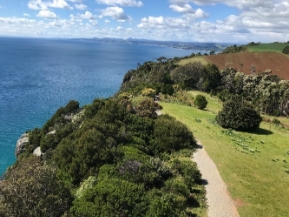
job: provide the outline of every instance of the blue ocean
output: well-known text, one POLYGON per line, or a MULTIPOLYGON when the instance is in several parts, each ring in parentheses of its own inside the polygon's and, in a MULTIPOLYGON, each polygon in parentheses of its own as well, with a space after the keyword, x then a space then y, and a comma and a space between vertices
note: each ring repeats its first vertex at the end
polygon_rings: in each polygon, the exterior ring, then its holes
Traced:
POLYGON ((12 38, 0 38, 0 176, 15 160, 14 151, 17 140, 26 131, 43 125, 60 106, 65 106, 69 100, 73 99, 79 101, 82 106, 93 101, 94 98, 104 98, 112 96, 120 87, 124 74, 129 70, 137 67, 137 63, 142 63, 146 61, 152 61, 161 56, 170 57, 190 55, 193 51, 183 50, 165 47, 134 45, 101 43, 86 41, 75 40, 12 38))

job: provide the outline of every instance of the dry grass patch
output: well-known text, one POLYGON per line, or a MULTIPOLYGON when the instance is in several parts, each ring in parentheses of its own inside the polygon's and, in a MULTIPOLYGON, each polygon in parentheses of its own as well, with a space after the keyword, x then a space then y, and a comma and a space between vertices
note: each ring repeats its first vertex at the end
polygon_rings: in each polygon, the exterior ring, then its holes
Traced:
POLYGON ((178 65, 182 66, 187 64, 190 63, 199 62, 204 65, 207 65, 209 63, 205 58, 201 56, 196 56, 198 57, 193 57, 181 60, 178 64, 178 65))

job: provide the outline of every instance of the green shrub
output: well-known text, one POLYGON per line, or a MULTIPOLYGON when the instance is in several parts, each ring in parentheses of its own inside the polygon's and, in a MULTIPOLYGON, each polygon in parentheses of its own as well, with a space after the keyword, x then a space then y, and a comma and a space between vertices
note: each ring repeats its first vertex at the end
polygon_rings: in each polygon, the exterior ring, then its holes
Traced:
POLYGON ((282 51, 282 53, 287 54, 289 54, 289 46, 286 46, 282 51))
POLYGON ((233 97, 223 105, 223 110, 221 110, 218 114, 216 118, 217 122, 221 127, 225 128, 229 128, 241 131, 253 131, 259 128, 260 122, 261 124, 262 119, 259 114, 255 111, 253 107, 245 102, 243 102, 242 98, 238 96, 234 96, 236 97, 233 97))
POLYGON ((208 103, 208 102, 204 96, 202 95, 197 95, 195 98, 194 104, 200 109, 202 109, 206 108, 206 107, 208 103))

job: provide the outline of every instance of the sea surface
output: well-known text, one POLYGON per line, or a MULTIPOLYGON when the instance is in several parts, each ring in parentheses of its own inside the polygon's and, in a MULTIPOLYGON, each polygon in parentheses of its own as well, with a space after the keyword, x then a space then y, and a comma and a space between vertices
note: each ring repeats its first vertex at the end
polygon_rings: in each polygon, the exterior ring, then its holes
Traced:
POLYGON ((15 38, 0 38, 0 175, 4 173, 8 166, 14 163, 15 159, 14 152, 16 143, 19 137, 26 131, 42 126, 54 113, 61 106, 65 106, 69 100, 73 99, 79 101, 82 106, 93 101, 94 98, 104 98, 112 96, 120 87, 124 74, 129 70, 137 67, 137 63, 143 63, 147 61, 152 61, 161 56, 170 57, 190 55, 192 52, 197 53, 200 51, 183 50, 165 47, 134 45, 99 43, 94 42, 70 40, 15 38))

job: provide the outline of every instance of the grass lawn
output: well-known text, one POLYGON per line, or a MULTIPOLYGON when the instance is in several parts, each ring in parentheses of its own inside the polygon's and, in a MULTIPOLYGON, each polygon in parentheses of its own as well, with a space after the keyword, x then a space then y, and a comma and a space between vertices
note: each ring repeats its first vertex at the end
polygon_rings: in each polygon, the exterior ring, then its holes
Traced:
POLYGON ((181 65, 181 66, 189 63, 200 62, 204 65, 208 64, 209 63, 206 59, 205 61, 205 58, 201 56, 196 56, 198 57, 194 57, 186 59, 181 60, 178 64, 181 65))
MULTIPOLYGON (((216 98, 212 98, 208 94, 200 93, 206 96, 208 102, 207 111, 199 110, 193 107, 169 103, 160 103, 163 107, 163 113, 169 114, 185 124, 190 128, 196 138, 200 139, 208 153, 217 166, 223 179, 227 185, 230 193, 232 197, 236 202, 240 216, 245 217, 274 217, 288 217, 289 209, 289 130, 276 127, 267 123, 261 123, 260 130, 255 133, 247 133, 225 130, 218 126, 214 121, 217 111, 222 107, 216 98)), ((190 92, 195 95, 200 92, 190 92)))
POLYGON ((247 46, 247 47, 250 52, 275 52, 282 53, 282 49, 283 51, 284 47, 289 46, 289 44, 287 43, 270 43, 266 44, 260 44, 257 46, 247 46))

